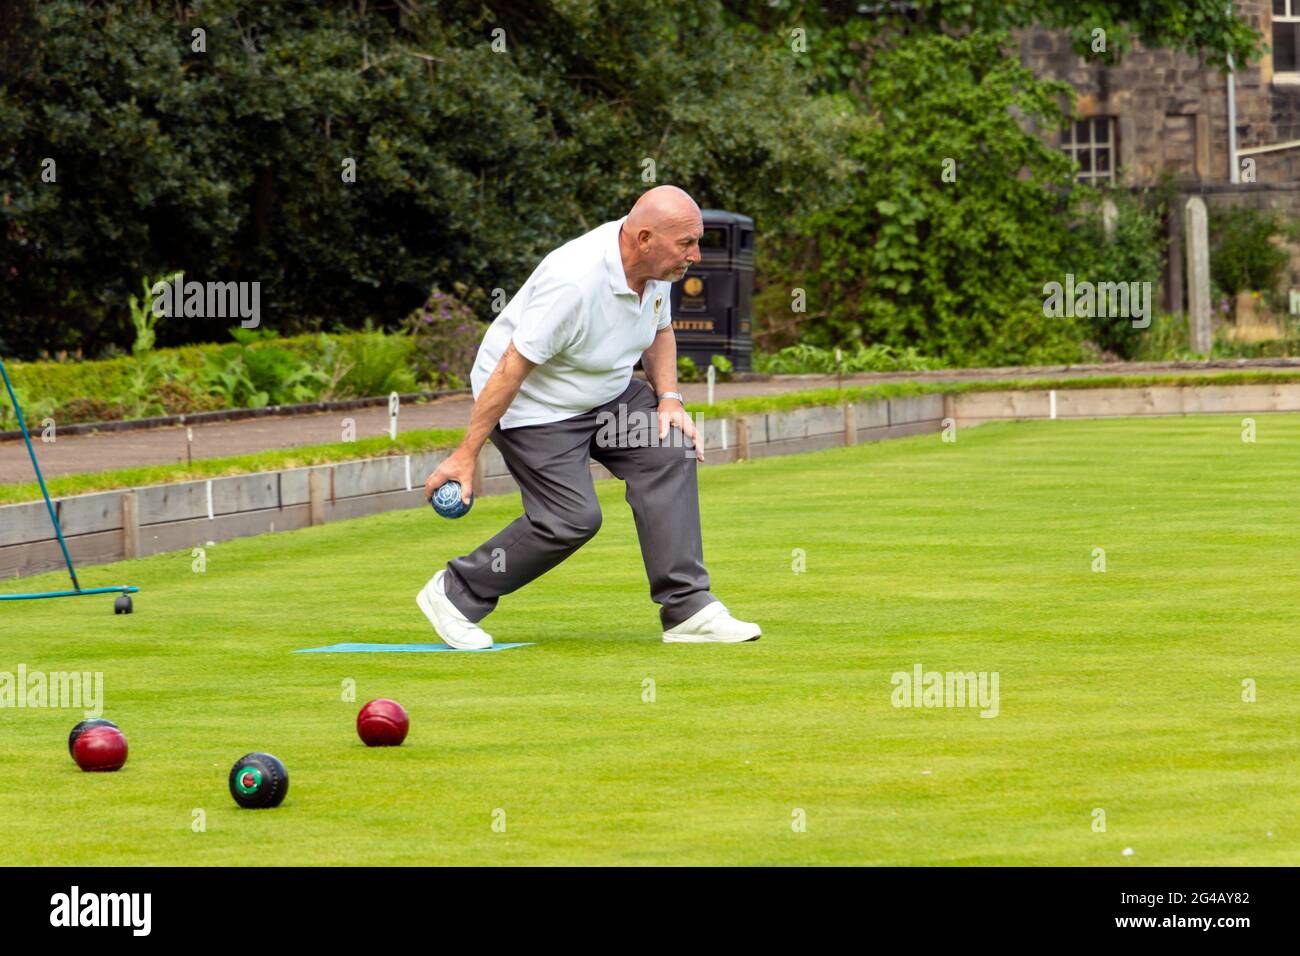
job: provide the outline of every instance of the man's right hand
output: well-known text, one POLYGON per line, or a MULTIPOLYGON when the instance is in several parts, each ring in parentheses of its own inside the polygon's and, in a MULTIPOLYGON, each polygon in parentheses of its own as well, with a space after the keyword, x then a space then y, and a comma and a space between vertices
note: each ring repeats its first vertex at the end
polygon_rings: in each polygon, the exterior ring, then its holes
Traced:
POLYGON ((518 352, 511 342, 475 401, 464 439, 461 444, 426 480, 424 490, 426 499, 430 501, 436 489, 449 480, 460 482, 463 503, 469 504, 473 489, 473 479, 478 453, 512 402, 523 380, 535 366, 518 352))
POLYGON ((452 479, 460 483, 462 503, 469 504, 473 490, 473 480, 477 457, 462 448, 458 448, 438 466, 425 482, 424 489, 426 500, 430 500, 437 488, 452 479))

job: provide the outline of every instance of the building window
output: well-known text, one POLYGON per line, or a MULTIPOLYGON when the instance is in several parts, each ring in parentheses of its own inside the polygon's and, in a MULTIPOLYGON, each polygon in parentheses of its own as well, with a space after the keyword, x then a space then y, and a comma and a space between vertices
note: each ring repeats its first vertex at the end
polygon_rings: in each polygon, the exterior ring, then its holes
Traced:
POLYGON ((1062 148, 1079 166, 1078 181, 1087 183, 1115 182, 1116 150, 1116 117, 1088 117, 1073 123, 1062 134, 1062 148))
POLYGON ((1281 79, 1300 82, 1300 0, 1273 0, 1272 34, 1273 64, 1274 76, 1281 79))

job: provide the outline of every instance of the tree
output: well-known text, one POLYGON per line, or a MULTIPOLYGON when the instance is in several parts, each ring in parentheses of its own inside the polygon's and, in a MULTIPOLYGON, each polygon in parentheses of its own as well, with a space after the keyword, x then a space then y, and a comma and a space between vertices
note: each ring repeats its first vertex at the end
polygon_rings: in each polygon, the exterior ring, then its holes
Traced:
POLYGON ((754 325, 761 344, 772 349, 796 339, 825 346, 871 341, 916 349, 961 364, 1080 360, 1084 341, 1123 352, 1135 345, 1131 329, 1043 316, 1043 284, 1071 272, 1118 279, 1108 271, 1121 265, 1125 278, 1149 278, 1160 251, 1140 248, 1153 231, 1149 215, 1129 215, 1120 248, 1104 245, 1091 191, 1074 186, 1070 162, 1043 138, 1060 128, 1073 96, 1067 86, 1040 81, 1020 65, 1008 29, 1038 25, 1068 29, 1081 53, 1114 61, 1136 40, 1203 54, 1214 63, 1231 54, 1241 64, 1257 54, 1259 35, 1220 0, 922 0, 913 3, 781 0, 760 4, 724 0, 740 32, 773 45, 802 40, 799 61, 813 89, 845 95, 870 119, 868 131, 855 139, 850 156, 863 168, 848 203, 810 211, 759 242, 754 325), (805 290, 808 312, 791 311, 793 289, 805 290), (1097 29, 1105 31, 1105 52, 1092 53, 1097 29))
MULTIPOLYGON (((286 333, 335 322, 393 324, 423 300, 430 286, 457 281, 513 294, 543 254, 564 240, 625 211, 639 192, 661 182, 679 182, 701 201, 773 221, 834 196, 853 173, 842 148, 860 118, 835 98, 810 96, 790 57, 737 42, 716 0, 626 0, 616 5, 496 0, 431 4, 214 0, 179 5, 159 0, 50 1, 25 7, 22 40, 0 51, 9 70, 0 97, 0 349, 22 353, 129 342, 125 301, 144 276, 184 270, 188 280, 259 281, 264 324, 286 333), (40 179, 45 159, 55 160, 56 182, 40 179), (347 160, 355 160, 355 182, 344 181, 347 160)), ((224 338, 224 324, 174 318, 159 325, 159 345, 224 338)))
POLYGON ((957 363, 992 364, 1077 353, 1081 329, 1072 323, 1042 316, 1041 286, 1055 271, 1068 236, 1062 219, 1069 209, 1071 162, 1028 127, 1049 128, 1063 121, 1060 84, 1040 84, 1024 66, 1002 54, 1006 35, 973 33, 960 37, 925 35, 881 53, 872 71, 869 92, 871 126, 853 145, 851 155, 868 172, 856 181, 853 199, 839 208, 811 213, 798 222, 788 258, 765 260, 770 276, 807 286, 811 309, 794 333, 813 344, 832 345, 858 341, 916 348, 957 363))
POLYGON ((809 51, 800 64, 812 76, 815 89, 836 90, 849 89, 860 76, 873 51, 902 42, 907 37, 941 33, 996 32, 1035 27, 1067 30, 1079 55, 1116 63, 1138 40, 1150 48, 1172 48, 1195 56, 1204 55, 1210 65, 1224 66, 1229 55, 1241 66, 1260 56, 1262 35, 1226 0, 900 0, 767 0, 763 4, 741 0, 722 0, 734 22, 767 37, 779 36, 784 40, 789 29, 804 28, 809 51), (1097 29, 1105 33, 1105 51, 1094 50, 1097 29))

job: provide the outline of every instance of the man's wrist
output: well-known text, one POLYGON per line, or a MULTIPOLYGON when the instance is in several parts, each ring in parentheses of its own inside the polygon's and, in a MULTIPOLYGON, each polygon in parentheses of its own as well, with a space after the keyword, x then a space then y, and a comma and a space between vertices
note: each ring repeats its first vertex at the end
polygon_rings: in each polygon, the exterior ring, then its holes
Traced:
POLYGON ((661 402, 666 399, 674 399, 684 405, 684 397, 678 392, 669 390, 664 392, 659 393, 657 397, 659 402, 661 402))

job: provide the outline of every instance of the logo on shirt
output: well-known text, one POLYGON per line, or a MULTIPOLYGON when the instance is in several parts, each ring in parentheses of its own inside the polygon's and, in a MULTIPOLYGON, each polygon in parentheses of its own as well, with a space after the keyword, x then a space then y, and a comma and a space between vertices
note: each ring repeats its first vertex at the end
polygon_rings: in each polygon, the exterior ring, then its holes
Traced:
POLYGON ((654 312, 657 316, 662 312, 663 298, 662 293, 656 296, 654 303, 654 312))

